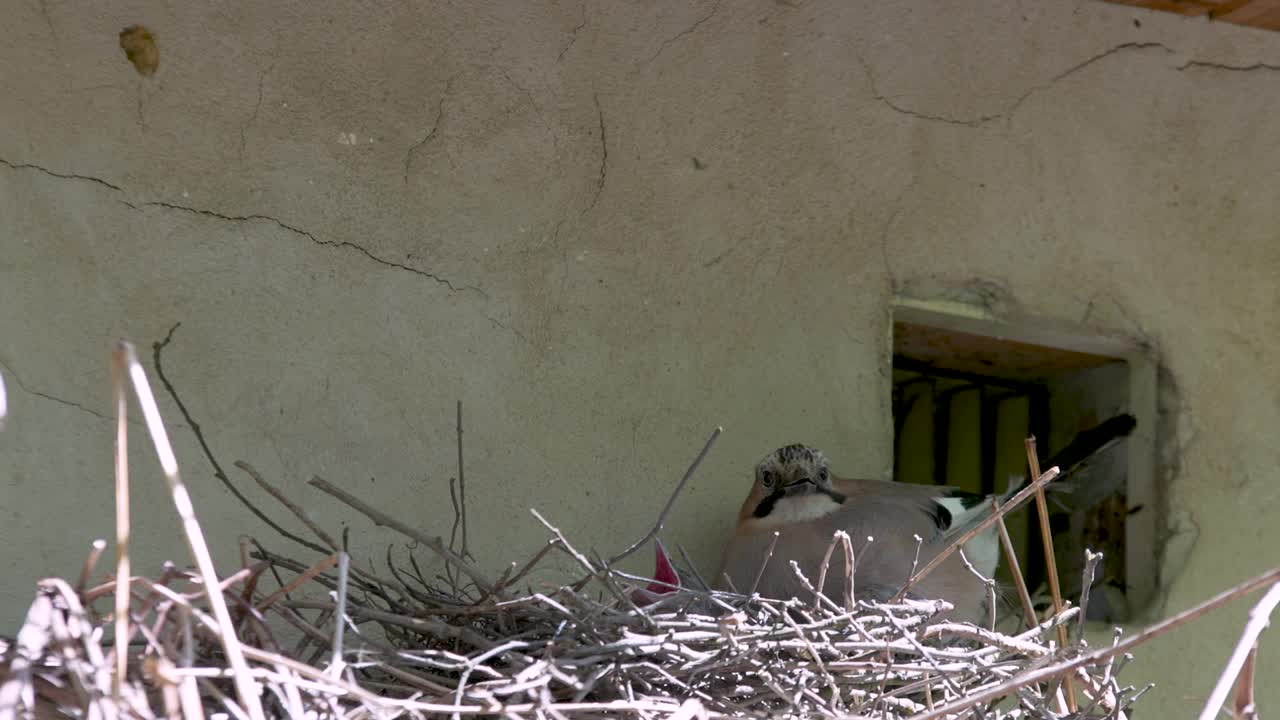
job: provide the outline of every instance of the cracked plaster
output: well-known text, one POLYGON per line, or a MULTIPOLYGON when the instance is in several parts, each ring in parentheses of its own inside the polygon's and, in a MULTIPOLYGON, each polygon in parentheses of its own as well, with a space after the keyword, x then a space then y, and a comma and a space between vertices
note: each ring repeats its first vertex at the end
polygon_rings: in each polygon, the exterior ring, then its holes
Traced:
MULTIPOLYGON (((9 364, 0 360, 0 367, 3 371, 4 377, 21 391, 30 395, 62 405, 104 420, 110 420, 111 416, 77 402, 34 389, 26 385, 9 364)), ((4 403, 0 403, 0 408, 4 408, 4 403)))
MULTIPOLYGON (((1170 421, 1180 455, 1166 494, 1171 513, 1165 610, 1177 610, 1277 560, 1256 550, 1280 541, 1267 517, 1276 457, 1258 431, 1280 421, 1280 401, 1256 389, 1278 351, 1275 278, 1280 266, 1270 179, 1280 172, 1280 151, 1256 139, 1275 136, 1280 102, 1272 88, 1280 57, 1277 35, 1150 14, 1095 2, 1003 2, 961 9, 944 2, 890 2, 867 7, 819 1, 622 5, 599 13, 586 3, 482 3, 473 7, 327 5, 324 13, 292 13, 268 4, 225 14, 211 8, 108 4, 90 13, 36 0, 20 4, 0 63, 27 69, 1 79, 0 162, 0 342, 11 412, 0 441, 4 587, 0 621, 12 627, 42 573, 76 573, 88 542, 111 531, 95 508, 110 506, 107 352, 115 337, 156 344, 152 363, 184 472, 221 562, 234 564, 239 533, 293 551, 264 520, 301 532, 247 477, 229 470, 239 458, 250 462, 329 529, 350 523, 361 552, 381 557, 392 540, 307 490, 304 480, 319 474, 425 528, 447 528, 454 400, 464 400, 474 552, 487 564, 518 560, 543 536, 527 509, 536 506, 583 544, 606 552, 642 531, 711 426, 727 430, 667 526, 707 570, 761 448, 801 439, 823 446, 844 471, 884 475, 891 453, 885 303, 895 292, 953 293, 992 286, 1021 311, 1139 332, 1155 341, 1180 392, 1170 421), (154 78, 139 79, 113 45, 118 28, 139 21, 155 31, 163 59, 154 78), (253 518, 232 490, 260 509, 253 518)), ((1159 678, 1150 712, 1182 711, 1210 675, 1167 658, 1224 655, 1244 611, 1239 607, 1164 641, 1130 669, 1130 681, 1159 678)), ((175 558, 177 528, 141 438, 136 447, 139 569, 175 558)), ((1280 663, 1272 644, 1261 662, 1280 663)))

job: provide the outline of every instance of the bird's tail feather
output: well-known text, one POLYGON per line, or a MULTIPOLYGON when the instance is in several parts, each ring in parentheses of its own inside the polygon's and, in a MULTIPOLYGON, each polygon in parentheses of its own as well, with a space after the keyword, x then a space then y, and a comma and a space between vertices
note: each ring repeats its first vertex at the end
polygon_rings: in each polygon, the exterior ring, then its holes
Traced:
MULTIPOLYGON (((1059 475, 1047 488, 1052 492, 1071 492, 1071 487, 1067 477, 1086 466, 1092 460, 1121 440, 1129 436, 1136 426, 1136 418, 1128 413, 1121 413, 1076 434, 1072 441, 1041 463, 1042 471, 1055 466, 1059 468, 1059 475)), ((1001 498, 1001 503, 1008 501, 1022 489, 1028 481, 1024 476, 1018 476, 1019 482, 1010 482, 1009 487, 1001 498)))
POLYGON ((1076 470, 1095 456, 1110 448, 1114 444, 1129 436, 1136 427, 1136 418, 1128 413, 1121 413, 1110 418, 1091 428, 1079 432, 1069 444, 1051 456, 1042 464, 1042 468, 1058 466, 1063 477, 1076 470))
MULTIPOLYGON (((1136 419, 1127 412, 1112 417, 1089 429, 1079 432, 1070 443, 1042 463, 1042 469, 1058 466, 1060 476, 1046 487, 1047 494, 1069 493, 1074 489, 1068 476, 1086 467, 1088 463, 1102 452, 1129 435, 1136 426, 1136 419)), ((943 541, 958 537, 986 518, 990 510, 990 501, 977 495, 966 495, 962 497, 957 496, 954 502, 941 501, 952 514, 953 522, 942 536, 943 541)), ((1000 497, 1000 504, 1006 503, 1027 485, 1026 476, 1012 476, 1007 489, 1000 497)), ((994 538, 988 537, 987 542, 994 542, 994 538)))

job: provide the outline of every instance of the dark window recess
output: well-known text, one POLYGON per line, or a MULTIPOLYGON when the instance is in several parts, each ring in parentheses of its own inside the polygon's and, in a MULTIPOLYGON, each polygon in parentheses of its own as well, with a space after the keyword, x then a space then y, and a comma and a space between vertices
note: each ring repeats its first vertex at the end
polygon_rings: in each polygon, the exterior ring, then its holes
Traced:
MULTIPOLYGON (((951 485, 982 494, 1004 493, 1010 475, 1026 476, 1025 437, 1034 435, 1042 462, 1071 441, 1075 434, 1125 410, 1128 402, 1127 366, 1124 360, 901 322, 895 322, 893 366, 894 480, 905 482, 951 485)), ((1102 551, 1106 556, 1090 600, 1090 618, 1109 622, 1127 619, 1130 614, 1125 598, 1125 527, 1123 510, 1116 518, 1115 507, 1124 508, 1127 469, 1122 442, 1076 476, 1083 489, 1068 495, 1050 494, 1050 523, 1064 596, 1074 600, 1080 591, 1084 547, 1102 551)), ((1047 596, 1047 577, 1039 523, 1033 503, 1008 516, 1007 523, 1030 589, 1039 601, 1047 596)), ((998 579, 1006 584, 1012 579, 1003 561, 998 579)))

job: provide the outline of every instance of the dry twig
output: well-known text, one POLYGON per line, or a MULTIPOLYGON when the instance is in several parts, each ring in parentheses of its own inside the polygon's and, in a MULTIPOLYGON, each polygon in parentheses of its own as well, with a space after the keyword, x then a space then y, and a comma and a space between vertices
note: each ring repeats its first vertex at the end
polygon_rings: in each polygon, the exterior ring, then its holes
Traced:
POLYGON ((1271 614, 1280 602, 1280 583, 1276 583, 1250 611, 1248 621, 1230 658, 1200 715, 1198 720, 1214 720, 1236 682, 1238 676, 1247 666, 1247 672, 1241 676, 1240 695, 1244 702, 1237 702, 1235 717, 1255 714, 1252 709, 1253 665, 1258 639, 1269 624, 1271 614))
POLYGON ((908 720, 932 720, 998 699, 1022 687, 1047 681, 1077 669, 1087 667, 1121 654, 1164 634, 1263 586, 1280 580, 1280 568, 1275 568, 1262 575, 1242 583, 1207 600, 1200 604, 1157 623, 1107 648, 1103 648, 1072 659, 1020 674, 1007 681, 913 717, 908 720))
MULTIPOLYGON (((1049 519, 1047 501, 1043 485, 1035 490, 1035 499, 1049 586, 1055 614, 1061 614, 1064 608, 1061 594, 1055 553, 1049 519)), ((1040 477, 1040 468, 1035 437, 1031 436, 1025 439, 1025 446, 1029 469, 1033 477, 1040 477)), ((1078 711, 1078 704, 1071 675, 1065 675, 1064 679, 1068 709, 1072 712, 1078 711)), ((1060 643, 1065 647, 1067 643, 1067 630, 1065 626, 1059 626, 1057 631, 1060 643)))
POLYGON ((215 567, 189 495, 179 475, 177 463, 144 369, 138 361, 133 346, 122 341, 117 347, 129 375, 175 506, 182 524, 186 541, 200 571, 200 578, 219 626, 219 635, 233 673, 238 696, 252 720, 260 720, 264 718, 258 684, 248 669, 223 595, 218 590, 219 584, 215 567))

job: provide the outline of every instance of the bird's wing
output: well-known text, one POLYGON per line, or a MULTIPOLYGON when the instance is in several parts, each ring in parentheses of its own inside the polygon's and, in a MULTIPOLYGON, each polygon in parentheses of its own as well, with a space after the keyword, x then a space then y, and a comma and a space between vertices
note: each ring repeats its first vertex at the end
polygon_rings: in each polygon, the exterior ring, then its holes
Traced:
MULTIPOLYGON (((922 555, 927 557, 947 546, 990 512, 990 500, 986 496, 966 492, 953 487, 916 484, 864 479, 841 480, 837 488, 851 499, 846 502, 847 512, 856 514, 865 526, 882 525, 884 533, 894 538, 895 547, 905 545, 914 553, 914 546, 909 544, 913 535, 919 535, 927 546, 922 555)), ((994 574, 999 558, 998 534, 991 528, 966 542, 964 548, 966 556, 980 572, 987 576, 994 574)))
POLYGON ((863 514, 874 512, 873 507, 888 505, 895 520, 904 530, 909 526, 926 541, 936 540, 965 525, 981 515, 988 502, 984 496, 966 492, 952 487, 867 479, 841 479, 833 483, 835 489, 850 500, 845 504, 851 508, 861 508, 863 514))
MULTIPOLYGON (((755 590, 766 598, 811 597, 812 592, 791 567, 793 561, 811 585, 817 585, 824 559, 837 530, 849 533, 855 553, 856 598, 885 600, 894 595, 912 573, 941 549, 939 522, 949 521, 948 509, 936 501, 945 494, 945 489, 874 481, 833 481, 834 489, 848 497, 839 508, 822 517, 780 526, 773 554, 768 554, 774 531, 741 526, 726 545, 721 570, 739 592, 748 593, 759 576, 755 590)), ((952 557, 917 585, 914 591, 923 597, 945 598, 958 606, 954 618, 976 622, 981 619, 986 589, 963 565, 958 557, 952 557)), ((822 592, 837 603, 843 600, 845 556, 841 546, 834 547, 822 592)), ((973 546, 976 540, 966 544, 966 555, 975 566, 989 575, 995 570, 973 546)), ((714 584, 723 589, 730 587, 719 573, 714 584)))

